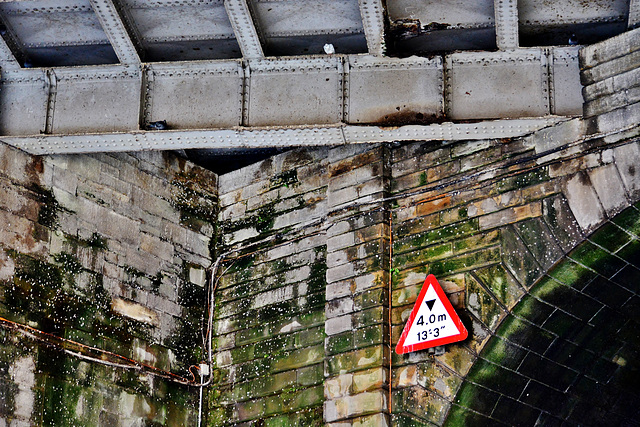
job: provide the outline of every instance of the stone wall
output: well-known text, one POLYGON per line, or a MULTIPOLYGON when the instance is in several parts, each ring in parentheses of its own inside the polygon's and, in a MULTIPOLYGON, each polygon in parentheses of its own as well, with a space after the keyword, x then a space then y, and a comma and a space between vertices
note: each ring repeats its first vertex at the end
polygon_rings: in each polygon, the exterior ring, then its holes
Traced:
POLYGON ((108 154, 34 157, 0 144, 0 327, 0 425, 194 425, 197 414, 197 390, 163 378, 174 375, 191 379, 187 368, 202 358, 200 333, 206 271, 211 261, 209 245, 216 213, 216 176, 169 153, 108 154), (131 367, 131 360, 146 364, 138 369, 125 369, 93 362, 91 358, 131 367))
MULTIPOLYGON (((598 283, 633 294, 620 306, 625 317, 637 306, 637 290, 624 282, 640 276, 637 266, 637 203, 640 198, 640 175, 636 174, 640 145, 632 67, 618 72, 636 59, 637 30, 618 36, 629 55, 608 52, 607 45, 582 52, 587 120, 571 119, 521 138, 462 141, 429 141, 297 149, 219 177, 171 154, 149 153, 34 157, 0 145, 0 201, 0 420, 13 425, 196 425, 199 389, 175 383, 191 381, 188 368, 206 358, 202 348, 208 269, 214 259, 222 260, 215 272, 214 385, 206 390, 204 420, 209 426, 403 426, 509 422, 507 407, 541 422, 557 421, 554 409, 535 397, 564 392, 538 373, 549 367, 569 378, 617 378, 616 369, 635 354, 636 348, 598 346, 598 334, 567 338, 558 317, 589 332, 607 323, 583 318, 566 303, 576 301, 591 311, 615 310, 616 302, 596 293, 598 283), (469 339, 435 350, 399 355, 392 351, 428 273, 435 274, 469 331, 469 339), (596 361, 608 374, 580 373, 557 353, 557 342, 604 354, 596 361), (502 346, 520 355, 518 365, 510 366, 502 346), (611 247, 605 236, 621 234, 621 247, 611 247), (620 264, 617 271, 606 270, 611 258, 620 264), (505 370, 516 379, 504 387, 505 370), (575 286, 584 277, 597 285, 575 286), (591 236, 603 224, 608 228, 591 236)), ((624 320, 631 331, 640 330, 635 319, 624 320)))
POLYGON ((323 424, 325 298, 327 245, 323 230, 327 208, 326 187, 326 150, 309 151, 302 150, 287 153, 221 177, 220 207, 221 253, 238 246, 240 253, 231 253, 221 267, 221 277, 216 294, 216 334, 219 381, 210 393, 210 425, 235 425, 244 422, 269 419, 270 425, 319 425, 323 424))
POLYGON ((581 80, 583 84, 584 109, 584 117, 590 119, 592 131, 605 133, 637 125, 640 114, 640 29, 635 29, 612 38, 600 43, 584 47, 580 52, 581 80))
POLYGON ((446 426, 491 425, 634 425, 640 414, 637 404, 640 396, 636 388, 640 366, 639 351, 640 315, 638 311, 640 278, 640 202, 609 220, 544 274, 521 298, 509 312, 478 355, 457 393, 446 419, 446 426))
MULTIPOLYGON (((210 395, 215 414, 210 425, 312 425, 324 423, 331 426, 438 425, 469 410, 458 394, 487 343, 520 302, 531 298, 532 286, 592 232, 638 199, 638 179, 628 165, 640 158, 639 141, 633 137, 610 142, 601 135, 585 136, 585 123, 580 119, 572 119, 522 138, 450 142, 423 142, 295 150, 220 178, 222 243, 230 253, 221 269, 217 316, 219 387, 210 395), (399 356, 392 351, 428 273, 435 274, 470 332, 468 340, 434 351, 423 351, 399 356)), ((535 404, 516 402, 530 408, 535 404)), ((539 381, 529 374, 528 381, 539 381)))
POLYGON ((390 150, 386 145, 341 147, 332 149, 296 150, 221 177, 220 211, 222 243, 226 249, 237 248, 239 253, 231 254, 222 269, 217 316, 219 388, 212 393, 212 404, 215 409, 212 425, 233 425, 244 422, 272 425, 315 425, 347 419, 375 425, 387 423, 388 347, 389 211, 376 200, 388 194, 390 150))

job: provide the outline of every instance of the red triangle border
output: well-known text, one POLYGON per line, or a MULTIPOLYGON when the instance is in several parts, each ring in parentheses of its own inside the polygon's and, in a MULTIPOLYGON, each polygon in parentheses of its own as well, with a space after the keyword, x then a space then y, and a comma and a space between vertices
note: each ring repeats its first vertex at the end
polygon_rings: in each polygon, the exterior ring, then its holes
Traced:
POLYGON ((426 278, 420 293, 416 301, 412 311, 406 323, 401 336, 396 347, 396 354, 403 354, 456 342, 461 341, 467 338, 468 332, 464 325, 448 299, 434 275, 430 274, 426 278), (419 309, 430 286, 433 286, 436 293, 459 332, 458 334, 437 339, 430 340, 423 342, 406 346, 404 344, 419 309))

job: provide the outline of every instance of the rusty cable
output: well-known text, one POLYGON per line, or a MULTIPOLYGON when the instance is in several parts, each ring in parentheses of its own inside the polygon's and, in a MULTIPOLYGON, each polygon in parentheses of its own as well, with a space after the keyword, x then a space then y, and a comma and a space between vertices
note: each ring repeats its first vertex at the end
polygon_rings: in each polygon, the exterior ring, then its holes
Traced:
POLYGON ((173 373, 110 351, 87 345, 37 329, 27 325, 4 318, 0 317, 0 324, 7 329, 15 330, 19 332, 23 335, 34 340, 39 341, 49 346, 80 358, 104 365, 126 369, 133 369, 174 381, 186 385, 197 385, 183 377, 173 373), (85 354, 80 351, 75 351, 65 347, 64 344, 75 346, 85 351, 91 351, 115 359, 119 360, 125 363, 111 361, 85 354))
MULTIPOLYGON (((173 373, 110 351, 90 346, 45 332, 29 326, 0 317, 0 326, 13 329, 30 338, 82 359, 109 366, 126 369, 133 369, 157 376, 185 385, 203 387, 211 384, 213 377, 211 366, 212 362, 212 328, 216 289, 219 281, 226 271, 216 279, 217 271, 221 262, 242 258, 262 251, 267 248, 258 249, 249 253, 241 254, 231 259, 225 259, 229 254, 238 253, 244 249, 271 241, 282 237, 282 234, 276 234, 264 239, 221 254, 208 270, 210 271, 209 314, 207 321, 207 344, 209 367, 209 377, 207 382, 195 383, 195 376, 191 369, 201 369, 196 365, 190 365, 189 370, 193 381, 173 373), (42 336, 45 336, 120 360, 127 363, 113 362, 74 351, 47 340, 42 336)), ((484 171, 478 172, 464 178, 459 178, 418 190, 365 202, 356 202, 334 209, 322 217, 289 231, 299 231, 324 222, 332 215, 340 211, 398 200, 445 188, 495 171, 499 171, 529 161, 536 160, 584 142, 631 130, 637 126, 633 125, 620 130, 586 136, 576 141, 524 158, 517 159, 484 171)), ((391 208, 395 210, 417 205, 457 194, 460 190, 455 190, 391 208)), ((390 339, 389 346, 392 347, 391 312, 392 260, 392 217, 390 217, 390 256, 389 317, 390 339)), ((551 162, 547 162, 502 175, 498 178, 514 176, 536 169, 551 162)), ((325 232, 334 224, 319 231, 271 246, 273 248, 325 232)), ((389 411, 391 415, 391 373, 392 363, 390 351, 389 358, 390 375, 389 382, 389 411)), ((490 185, 478 182, 472 188, 483 188, 490 185)), ((584 155, 584 151, 569 157, 569 159, 584 155)), ((376 208, 361 213, 368 214, 381 208, 376 208)), ((617 145, 625 145, 632 142, 627 142, 617 145)))
POLYGON ((393 353, 392 338, 392 296, 393 274, 393 264, 392 260, 393 248, 393 231, 392 227, 393 213, 389 210, 389 270, 388 311, 389 344, 389 376, 388 405, 389 417, 391 417, 392 411, 392 358, 393 353))

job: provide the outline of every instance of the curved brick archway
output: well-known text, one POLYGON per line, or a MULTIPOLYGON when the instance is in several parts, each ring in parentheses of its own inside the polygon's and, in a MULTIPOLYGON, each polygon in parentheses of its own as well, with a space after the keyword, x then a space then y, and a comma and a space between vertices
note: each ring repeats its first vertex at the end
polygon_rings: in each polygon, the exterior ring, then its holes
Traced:
POLYGON ((456 395, 445 424, 449 426, 490 425, 503 423, 507 425, 560 425, 563 421, 581 425, 632 425, 638 421, 640 396, 635 386, 640 378, 640 327, 638 310, 640 283, 640 212, 635 206, 629 208, 604 225, 551 269, 523 297, 503 321, 480 353, 456 395))
MULTIPOLYGON (((633 232, 634 222, 629 216, 636 208, 619 212, 638 200, 634 172, 627 159, 636 158, 637 141, 631 139, 616 145, 592 146, 576 155, 560 155, 546 163, 540 162, 537 167, 527 167, 525 162, 519 163, 520 170, 507 166, 511 173, 495 174, 476 188, 467 184, 466 191, 456 192, 454 175, 459 169, 447 154, 465 152, 464 144, 445 149, 416 144, 395 149, 394 163, 430 161, 437 164, 426 171, 439 179, 426 183, 399 170, 395 171, 395 189, 400 192, 431 185, 438 190, 432 200, 420 201, 412 207, 398 207, 394 213, 393 269, 396 276, 392 286, 392 311, 393 343, 397 340, 427 272, 436 274, 470 331, 470 337, 463 343, 446 346, 443 354, 434 355, 427 352, 392 357, 393 414, 391 424, 443 424, 449 412, 453 418, 461 411, 472 415, 476 412, 461 409, 465 399, 475 402, 472 382, 464 383, 468 375, 489 375, 478 357, 497 334, 505 330, 516 335, 524 328, 518 322, 529 309, 535 315, 544 307, 535 307, 534 295, 540 288, 533 285, 549 274, 567 274, 564 284, 581 271, 604 270, 607 280, 622 267, 614 268, 612 262, 601 264, 611 243, 626 236, 627 241, 633 240, 618 224, 625 224, 633 232), (562 263, 550 270, 567 255, 581 264, 562 263), (602 229, 587 239, 587 235, 601 225, 602 229)), ((505 154, 509 147, 490 144, 475 155, 487 163, 491 153, 505 154)), ((594 299, 592 295, 574 297, 577 312, 594 299)), ((594 283, 587 291, 594 292, 598 289, 594 283)), ((539 339, 541 345, 552 344, 539 339)), ((490 167, 499 168, 497 162, 490 167)))

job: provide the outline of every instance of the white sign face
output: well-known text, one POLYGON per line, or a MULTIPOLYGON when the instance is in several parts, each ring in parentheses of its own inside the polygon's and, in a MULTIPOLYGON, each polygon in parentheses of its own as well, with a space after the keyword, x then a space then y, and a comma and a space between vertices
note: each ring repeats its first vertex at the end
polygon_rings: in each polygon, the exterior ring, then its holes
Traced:
POLYGON ((403 331, 396 348, 397 354, 402 354, 463 340, 467 337, 468 333, 434 276, 429 274, 425 282, 403 331))
POLYGON ((436 339, 449 337, 460 333, 443 304, 438 297, 434 288, 429 286, 424 299, 418 310, 415 318, 404 343, 405 346, 417 344, 436 339))

